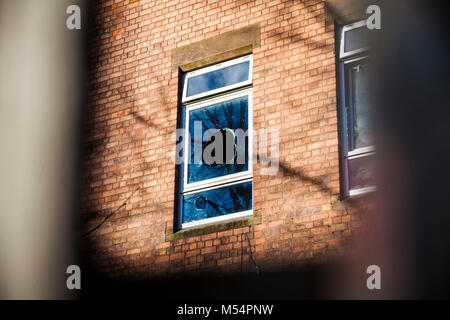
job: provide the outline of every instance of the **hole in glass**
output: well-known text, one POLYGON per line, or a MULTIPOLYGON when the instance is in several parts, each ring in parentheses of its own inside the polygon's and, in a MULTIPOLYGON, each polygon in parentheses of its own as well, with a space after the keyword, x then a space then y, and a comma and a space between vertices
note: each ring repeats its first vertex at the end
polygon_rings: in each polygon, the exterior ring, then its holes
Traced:
POLYGON ((234 131, 228 128, 218 129, 211 137, 209 141, 205 144, 204 149, 216 141, 220 135, 220 141, 222 141, 221 156, 220 154, 216 156, 216 148, 210 153, 215 162, 208 162, 208 160, 204 158, 203 160, 208 166, 215 167, 222 166, 226 164, 231 164, 235 163, 237 152, 236 140, 234 131))

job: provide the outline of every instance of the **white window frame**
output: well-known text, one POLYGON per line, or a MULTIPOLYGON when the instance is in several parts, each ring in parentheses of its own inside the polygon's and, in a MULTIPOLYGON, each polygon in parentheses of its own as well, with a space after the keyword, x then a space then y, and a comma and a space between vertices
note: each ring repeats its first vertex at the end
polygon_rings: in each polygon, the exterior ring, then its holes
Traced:
MULTIPOLYGON (((184 129, 187 137, 189 133, 189 113, 194 110, 242 97, 247 97, 248 101, 248 126, 247 130, 248 142, 248 169, 245 171, 195 182, 187 183, 188 171, 188 159, 190 156, 191 139, 185 139, 184 143, 183 168, 183 189, 180 195, 183 196, 240 184, 253 181, 253 88, 248 86, 252 84, 253 78, 253 54, 248 55, 217 64, 187 73, 184 81, 182 99, 185 110, 184 129), (189 78, 237 64, 241 63, 249 60, 249 80, 242 82, 212 90, 192 96, 186 98, 188 80, 189 78), (229 92, 234 89, 235 91, 229 92)), ((253 182, 252 184, 252 209, 223 215, 185 223, 181 223, 181 229, 185 229, 203 225, 236 219, 253 215, 253 182)), ((181 210, 180 215, 185 214, 181 210)))
POLYGON ((361 61, 368 60, 369 58, 368 54, 363 56, 358 57, 351 59, 349 59, 342 61, 345 65, 359 61, 361 61))
POLYGON ((195 100, 204 97, 213 95, 230 90, 252 84, 253 79, 252 75, 253 65, 253 55, 248 55, 241 57, 220 63, 207 67, 198 70, 192 71, 187 73, 185 79, 183 89, 182 101, 183 103, 195 100), (218 70, 234 65, 242 63, 248 61, 249 61, 249 75, 248 80, 230 85, 212 90, 211 90, 187 97, 187 88, 189 79, 203 74, 218 70))
MULTIPOLYGON (((253 215, 253 209, 242 211, 224 215, 215 217, 208 218, 200 220, 193 221, 181 224, 182 229, 190 228, 203 225, 220 222, 231 220, 244 217, 251 216, 253 215)), ((238 184, 234 181, 221 185, 217 185, 206 188, 201 190, 202 192, 221 188, 221 187, 225 187, 253 181, 253 177, 243 180, 239 180, 238 184)), ((183 196, 195 193, 197 193, 193 191, 187 192, 183 192, 183 196)), ((253 196, 253 183, 252 185, 252 198, 253 196)), ((252 209, 253 207, 253 202, 252 204, 252 209)))
POLYGON ((376 191, 377 190, 377 186, 370 186, 362 188, 354 189, 349 190, 349 196, 355 196, 364 194, 376 191))
POLYGON ((359 157, 366 155, 370 155, 375 153, 375 146, 373 145, 369 146, 363 147, 360 148, 357 148, 348 152, 347 155, 348 158, 351 159, 359 157))
POLYGON ((345 51, 345 40, 346 32, 350 31, 351 30, 367 26, 367 24, 366 20, 362 20, 349 25, 347 25, 343 27, 341 32, 340 47, 340 57, 341 59, 367 51, 369 47, 358 48, 358 49, 346 52, 345 51))
MULTIPOLYGON (((359 158, 375 155, 375 147, 373 146, 367 146, 369 147, 358 148, 348 152, 346 156, 345 157, 348 161, 359 158)), ((363 194, 375 191, 377 190, 377 186, 369 186, 361 188, 349 189, 349 196, 354 196, 363 194)))
POLYGON ((187 181, 188 177, 188 160, 190 156, 190 139, 185 139, 184 166, 183 192, 201 189, 223 182, 224 183, 247 178, 253 176, 253 147, 253 127, 252 123, 253 101, 253 91, 251 87, 240 91, 228 94, 191 104, 186 106, 185 129, 186 135, 189 133, 189 112, 201 108, 213 105, 246 96, 248 97, 248 150, 248 170, 219 177, 212 178, 200 181, 188 183, 187 181))

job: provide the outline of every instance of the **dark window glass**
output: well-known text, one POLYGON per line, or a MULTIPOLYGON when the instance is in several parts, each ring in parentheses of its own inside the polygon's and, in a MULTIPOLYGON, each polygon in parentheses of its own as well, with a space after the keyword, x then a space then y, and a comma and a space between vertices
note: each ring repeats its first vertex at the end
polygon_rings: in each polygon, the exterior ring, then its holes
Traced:
POLYGON ((217 70, 199 75, 188 79, 187 90, 186 97, 188 97, 212 90, 224 87, 248 80, 249 78, 249 61, 237 64, 217 70))
POLYGON ((368 47, 368 35, 367 31, 368 31, 367 27, 363 26, 363 27, 356 28, 345 32, 345 37, 344 52, 347 52, 363 48, 368 47))
POLYGON ((355 189, 372 186, 376 185, 375 184, 375 180, 374 155, 369 155, 348 160, 349 176, 349 186, 350 190, 355 189))
POLYGON ((370 76, 371 72, 368 63, 364 64, 354 64, 346 66, 347 90, 348 133, 349 145, 349 150, 353 150, 359 148, 374 145, 373 134, 373 129, 371 125, 372 120, 371 95, 370 76))
MULTIPOLYGON (((238 143, 238 138, 235 134, 237 129, 241 129, 245 133, 248 129, 248 97, 246 96, 197 109, 195 109, 189 112, 189 132, 191 140, 190 153, 191 158, 188 167, 187 182, 190 183, 223 176, 248 170, 248 155, 247 148, 245 143, 238 143), (224 157, 222 163, 217 164, 213 163, 208 164, 203 161, 203 157, 195 159, 195 152, 201 147, 201 155, 209 143, 214 141, 214 137, 205 132, 210 129, 216 129, 221 130, 215 134, 222 134, 224 150, 224 157), (246 152, 245 153, 245 161, 236 161, 235 155, 239 152, 246 152), (197 122, 197 128, 201 128, 201 132, 195 132, 196 129, 195 122, 197 122), (199 137, 203 137, 203 141, 195 141, 199 137)), ((247 140, 240 140, 245 142, 247 140)))
POLYGON ((371 121, 370 96, 370 72, 367 64, 352 66, 351 70, 352 84, 351 89, 352 93, 353 111, 352 119, 353 129, 353 149, 369 146, 374 144, 372 133, 372 129, 370 125, 371 121))
POLYGON ((201 192, 194 194, 183 196, 183 223, 189 222, 235 213, 252 209, 252 182, 247 182, 245 183, 239 184, 201 192))

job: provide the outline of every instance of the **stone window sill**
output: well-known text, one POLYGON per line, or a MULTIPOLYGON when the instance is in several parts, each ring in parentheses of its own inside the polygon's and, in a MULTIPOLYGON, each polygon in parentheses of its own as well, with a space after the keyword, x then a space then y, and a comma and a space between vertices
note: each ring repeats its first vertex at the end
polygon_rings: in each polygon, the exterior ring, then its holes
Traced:
POLYGON ((245 217, 211 224, 185 229, 175 231, 171 228, 166 228, 166 233, 165 240, 168 241, 184 239, 191 237, 199 236, 228 230, 251 226, 261 224, 261 214, 260 210, 255 210, 252 216, 245 217))

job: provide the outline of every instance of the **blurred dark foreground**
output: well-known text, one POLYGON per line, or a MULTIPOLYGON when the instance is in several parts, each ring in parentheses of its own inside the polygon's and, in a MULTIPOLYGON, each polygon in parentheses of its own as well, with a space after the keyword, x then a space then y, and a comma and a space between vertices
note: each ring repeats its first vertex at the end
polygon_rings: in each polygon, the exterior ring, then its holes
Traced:
POLYGON ((375 211, 369 219, 369 230, 356 244, 352 256, 325 264, 315 264, 252 275, 217 277, 180 277, 131 282, 112 281, 97 274, 88 268, 85 288, 81 297, 92 298, 100 296, 147 297, 176 299, 195 298, 312 299, 317 298, 336 299, 411 299, 450 298, 450 203, 450 105, 448 101, 450 93, 450 40, 446 7, 443 2, 411 1, 375 1, 381 8, 382 17, 381 30, 375 32, 373 43, 376 70, 375 121, 377 137, 377 155, 379 159, 379 184, 375 211), (366 286, 366 267, 373 264, 380 265, 382 276, 382 290, 368 290, 366 286))

